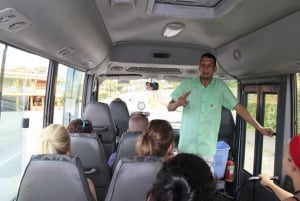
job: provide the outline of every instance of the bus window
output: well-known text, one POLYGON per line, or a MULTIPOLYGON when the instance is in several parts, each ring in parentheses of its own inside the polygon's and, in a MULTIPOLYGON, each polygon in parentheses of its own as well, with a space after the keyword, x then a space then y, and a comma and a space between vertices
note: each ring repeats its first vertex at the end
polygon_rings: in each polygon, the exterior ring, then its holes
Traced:
POLYGON ((58 69, 58 73, 56 87, 55 101, 54 112, 54 117, 53 122, 55 123, 62 124, 66 126, 72 119, 79 118, 81 117, 82 95, 83 91, 83 85, 84 73, 75 69, 59 64, 58 69))
MULTIPOLYGON (((179 129, 180 127, 182 108, 180 107, 175 111, 171 113, 167 110, 167 105, 171 99, 170 95, 178 85, 180 82, 171 81, 163 80, 158 80, 159 86, 158 90, 145 90, 145 83, 150 80, 143 79, 135 80, 108 80, 103 81, 99 88, 98 100, 109 104, 115 98, 120 98, 126 102, 129 112, 130 113, 138 111, 145 112, 149 113, 149 119, 165 119, 171 122, 174 129, 179 129)), ((237 81, 233 79, 231 80, 225 80, 226 83, 235 95, 237 94, 237 81)), ((233 115, 235 118, 235 113, 233 115)))
MULTIPOLYGON (((0 151, 1 155, 0 162, 0 181, 1 191, 6 193, 0 193, 0 200, 9 200, 16 195, 20 178, 32 153, 34 153, 36 148, 34 145, 38 138, 38 134, 42 127, 43 123, 43 116, 45 92, 45 85, 47 78, 49 60, 43 58, 11 47, 7 47, 7 51, 4 60, 4 69, 2 69, 3 83, 1 102, 0 141, 0 151), (21 127, 23 123, 24 128, 21 127)), ((1 45, 1 49, 3 50, 3 45, 1 45)))
MULTIPOLYGON (((270 175, 274 175, 274 166, 275 148, 276 136, 271 137, 263 136, 263 144, 262 165, 262 172, 266 173, 270 175)), ((264 116, 264 126, 267 127, 276 128, 277 110, 277 105, 278 95, 276 94, 265 94, 264 109, 265 107, 264 116)))
MULTIPOLYGON (((255 135, 255 129, 251 124, 247 123, 246 130, 246 135, 245 150, 244 165, 244 169, 248 171, 249 173, 253 174, 253 169, 254 165, 253 163, 254 159, 254 155, 255 135)), ((251 93, 247 93, 247 108, 252 117, 256 117, 257 98, 257 94, 251 93)))
MULTIPOLYGON (((247 123, 246 125, 245 148, 245 156, 243 159, 243 167, 249 174, 256 175, 262 172, 272 175, 274 174, 276 136, 270 137, 261 135, 254 127, 247 123)), ((270 85, 249 85, 245 87, 246 95, 246 102, 247 108, 251 115, 257 119, 265 127, 269 127, 275 130, 277 126, 276 124, 277 118, 278 103, 279 85, 274 84, 270 85)))
POLYGON ((129 112, 130 113, 139 111, 149 113, 149 119, 156 119, 156 118, 169 120, 174 128, 179 129, 180 125, 181 117, 181 113, 182 109, 178 107, 178 110, 173 113, 168 112, 167 107, 168 103, 171 99, 170 95, 179 83, 180 82, 174 82, 163 80, 159 80, 159 90, 145 90, 145 83, 150 80, 142 79, 139 80, 131 80, 126 82, 118 80, 105 80, 101 85, 99 89, 99 93, 98 100, 102 102, 110 103, 114 98, 120 98, 126 102, 129 112))

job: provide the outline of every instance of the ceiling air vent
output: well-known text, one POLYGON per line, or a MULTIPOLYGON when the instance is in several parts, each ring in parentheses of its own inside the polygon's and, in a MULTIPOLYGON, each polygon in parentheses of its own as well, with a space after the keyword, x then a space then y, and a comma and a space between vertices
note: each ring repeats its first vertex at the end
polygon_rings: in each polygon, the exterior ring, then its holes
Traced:
POLYGON ((127 70, 128 72, 143 73, 161 74, 180 74, 183 72, 178 68, 167 68, 151 67, 129 67, 127 70))
POLYGON ((200 72, 198 70, 194 69, 188 69, 187 68, 186 73, 191 74, 197 74, 200 72))
POLYGON ((61 49, 58 51, 58 55, 59 54, 63 56, 68 56, 74 53, 74 49, 69 47, 65 47, 61 49))
POLYGON ((32 24, 30 20, 22 14, 13 8, 6 8, 1 10, 0 11, 0 29, 2 29, 9 32, 18 32, 31 26, 32 24))

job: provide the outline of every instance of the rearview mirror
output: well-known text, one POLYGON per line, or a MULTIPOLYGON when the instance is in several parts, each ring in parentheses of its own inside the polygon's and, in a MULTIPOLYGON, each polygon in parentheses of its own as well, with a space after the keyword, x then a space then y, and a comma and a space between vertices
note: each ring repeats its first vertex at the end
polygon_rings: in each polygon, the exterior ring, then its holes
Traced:
POLYGON ((159 84, 156 82, 146 82, 146 90, 158 90, 159 88, 159 84))

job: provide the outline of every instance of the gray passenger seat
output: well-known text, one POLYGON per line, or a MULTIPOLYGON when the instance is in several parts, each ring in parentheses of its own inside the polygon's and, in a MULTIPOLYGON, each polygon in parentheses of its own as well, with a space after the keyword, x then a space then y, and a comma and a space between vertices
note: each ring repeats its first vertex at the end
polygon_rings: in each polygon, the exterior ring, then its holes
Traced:
POLYGON ((146 195, 148 191, 151 187, 155 180, 158 172, 162 165, 163 159, 159 157, 148 156, 146 157, 123 158, 119 161, 114 172, 105 201, 142 201, 146 200, 146 195))
POLYGON ((126 103, 122 101, 112 101, 109 106, 111 111, 112 117, 115 123, 119 130, 118 131, 118 136, 121 137, 123 133, 127 131, 128 127, 129 115, 128 109, 126 103))
POLYGON ((18 193, 16 200, 19 201, 64 201, 68 200, 77 201, 95 201, 91 193, 85 176, 81 164, 79 157, 70 157, 65 155, 47 154, 44 155, 33 155, 30 160, 23 175, 19 188, 18 193))
POLYGON ((234 146, 235 128, 235 123, 233 117, 232 112, 224 107, 222 107, 221 120, 219 132, 218 137, 218 141, 224 141, 230 145, 231 151, 233 154, 234 146))
POLYGON ((89 178, 93 181, 96 190, 98 201, 103 201, 107 192, 108 187, 111 179, 110 172, 105 155, 102 144, 96 134, 84 133, 71 133, 71 155, 79 157, 82 163, 83 168, 86 175, 89 178))
POLYGON ((96 132, 100 139, 103 146, 106 158, 108 161, 109 156, 116 150, 116 141, 117 129, 114 122, 112 118, 111 112, 109 107, 108 104, 100 102, 92 102, 87 104, 83 113, 82 118, 91 121, 94 131, 96 132))
POLYGON ((143 133, 141 132, 127 132, 122 135, 122 136, 119 143, 116 154, 116 158, 114 163, 112 167, 112 171, 113 173, 115 169, 119 160, 122 158, 127 157, 132 157, 137 156, 136 150, 135 147, 137 140, 137 138, 143 133))

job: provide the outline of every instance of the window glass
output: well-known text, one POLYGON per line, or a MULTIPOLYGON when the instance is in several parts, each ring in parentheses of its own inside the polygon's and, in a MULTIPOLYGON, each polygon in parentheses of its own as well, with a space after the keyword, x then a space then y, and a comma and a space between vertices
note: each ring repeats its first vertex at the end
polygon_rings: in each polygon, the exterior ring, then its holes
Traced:
POLYGON ((60 64, 58 67, 58 73, 56 87, 55 102, 54 113, 54 117, 53 122, 67 126, 69 122, 73 119, 77 118, 81 118, 82 97, 83 89, 84 73, 73 68, 68 67, 60 64))
MULTIPOLYGON (((115 98, 120 98, 126 102, 129 112, 130 113, 138 111, 149 112, 149 119, 157 119, 155 118, 165 119, 171 122, 173 128, 180 128, 181 116, 182 111, 182 107, 179 107, 175 112, 169 112, 167 109, 167 105, 171 99, 170 95, 174 90, 181 82, 177 82, 165 80, 155 80, 159 85, 159 90, 146 90, 146 83, 150 81, 146 79, 134 80, 109 80, 107 79, 100 85, 99 90, 98 100, 109 104, 115 98)), ((236 80, 227 80, 226 83, 236 96, 237 90, 237 84, 236 80)))
MULTIPOLYGON (((45 93, 45 88, 46 84, 49 60, 43 58, 12 47, 8 47, 4 68, 4 75, 3 84, 1 101, 0 138, 0 185, 1 187, 0 200, 11 200, 17 193, 18 185, 24 170, 32 154, 36 152, 39 133, 42 128, 43 122, 43 117, 45 93)), ((2 55, 3 46, 1 44, 0 49, 0 55, 2 55)))
POLYGON ((180 82, 171 82, 164 80, 154 81, 159 83, 159 90, 146 90, 146 83, 150 80, 142 79, 140 80, 132 80, 128 81, 122 80, 105 80, 101 85, 99 89, 99 95, 98 100, 109 104, 115 98, 120 98, 126 102, 129 112, 130 113, 138 111, 143 112, 149 113, 149 120, 158 118, 162 119, 166 119, 171 122, 174 127, 179 128, 180 123, 181 119, 181 108, 173 112, 168 112, 167 105, 171 99, 170 95, 179 83, 180 82))
MULTIPOLYGON (((271 137, 265 136, 263 136, 263 145, 262 166, 262 172, 266 173, 273 176, 274 172, 275 148, 276 136, 271 137)), ((265 100, 264 105, 265 103, 264 120, 264 126, 266 127, 270 127, 274 129, 276 128, 277 111, 277 107, 278 95, 276 94, 266 94, 265 96, 265 100)))
MULTIPOLYGON (((251 124, 247 123, 246 124, 246 134, 245 151, 244 164, 243 168, 249 172, 249 173, 253 174, 254 156, 255 135, 255 129, 251 124)), ((256 117, 257 98, 257 94, 251 93, 247 93, 247 108, 252 117, 256 117)))

